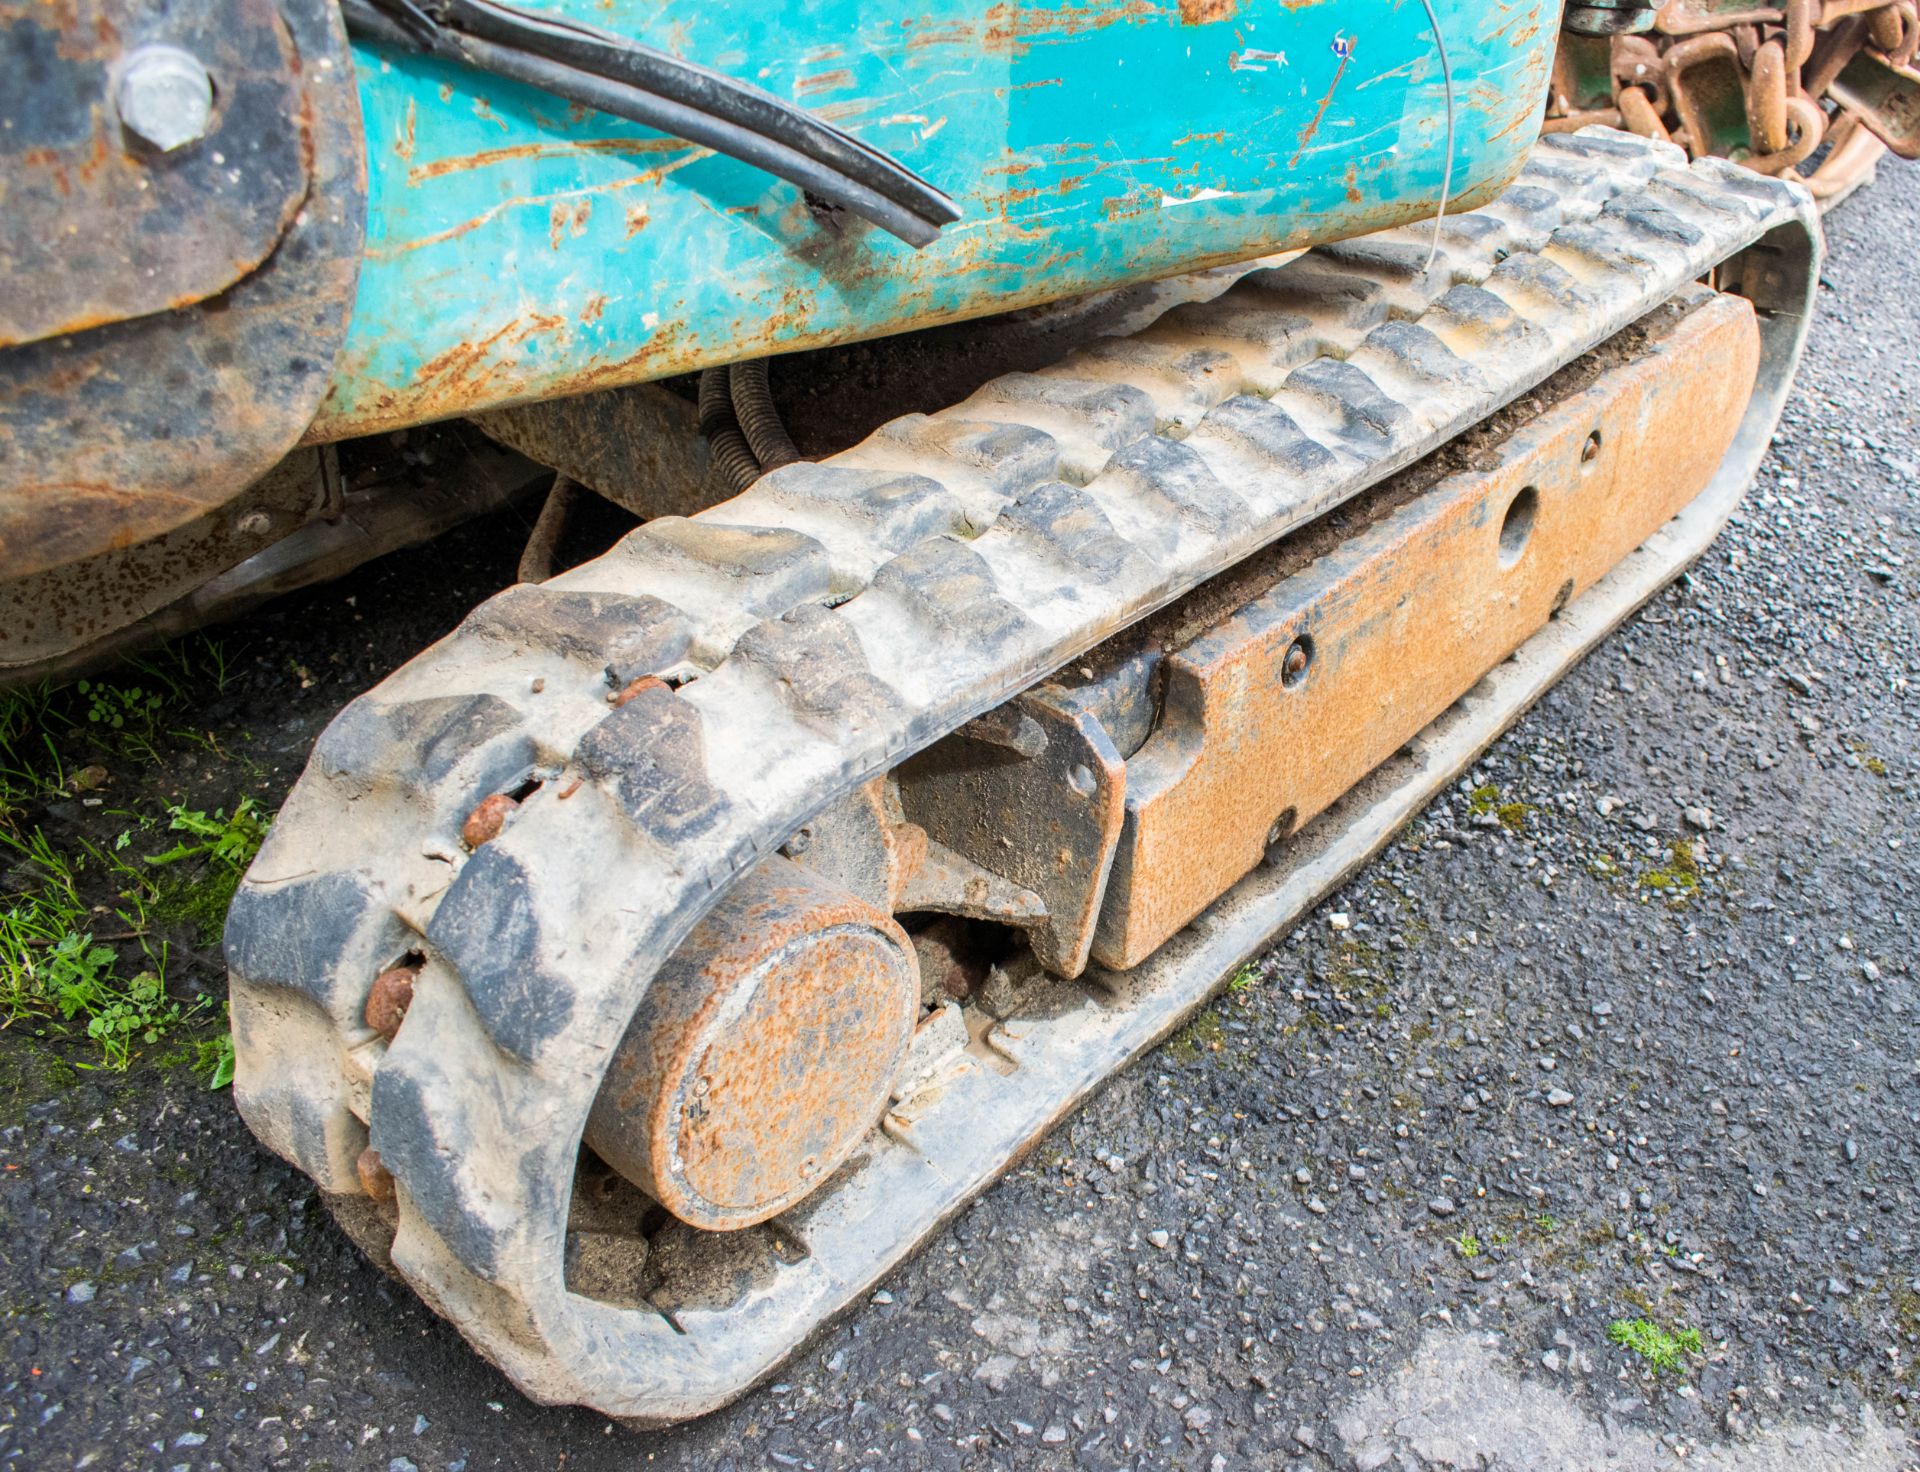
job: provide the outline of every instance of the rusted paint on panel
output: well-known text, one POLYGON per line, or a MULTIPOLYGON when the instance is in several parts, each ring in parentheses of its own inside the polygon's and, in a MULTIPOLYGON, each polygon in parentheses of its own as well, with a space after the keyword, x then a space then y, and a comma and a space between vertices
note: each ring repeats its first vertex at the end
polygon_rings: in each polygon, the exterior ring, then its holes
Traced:
MULTIPOLYGON (((1174 0, 1032 6, 964 0, 858 10, 830 33, 842 55, 820 57, 825 15, 746 11, 662 13, 631 0, 553 0, 559 11, 704 61, 744 56, 741 74, 829 116, 957 196, 965 216, 922 252, 812 211, 794 190, 733 161, 688 148, 631 156, 636 128, 440 62, 363 50, 363 83, 376 137, 395 138, 415 119, 411 159, 376 149, 375 228, 353 331, 311 439, 322 440, 1009 310, 1133 280, 1222 264, 1421 219, 1434 209, 1444 163, 1441 74, 1423 18, 1388 0, 1333 6, 1239 5, 1227 24, 1193 25, 1174 0), (574 325, 565 339, 516 337, 528 301, 574 325), (592 196, 596 206, 578 234, 554 231, 554 205, 592 196), (480 359, 456 379, 424 367, 473 346, 480 359), (512 259, 511 276, 475 265, 512 259)), ((1534 129, 1550 56, 1538 4, 1485 7, 1462 0, 1437 0, 1462 98, 1454 157, 1456 208, 1483 202, 1517 167, 1534 129)))
POLYGON ((1258 863, 1269 846, 1318 814, 1428 723, 1530 634, 1696 495, 1717 467, 1747 404, 1757 363, 1758 335, 1747 301, 1715 296, 1649 348, 1521 429, 1496 452, 1492 466, 1458 473, 1272 589, 1168 659, 1164 713, 1153 737, 1128 763, 1127 820, 1094 947, 1095 958, 1118 971, 1136 965, 1258 863))

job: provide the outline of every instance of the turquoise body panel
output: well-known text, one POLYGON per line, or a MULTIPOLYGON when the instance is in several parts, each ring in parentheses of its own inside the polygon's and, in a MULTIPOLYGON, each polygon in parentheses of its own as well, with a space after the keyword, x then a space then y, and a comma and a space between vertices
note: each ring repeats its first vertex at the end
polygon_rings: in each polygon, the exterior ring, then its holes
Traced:
MULTIPOLYGON (((1420 0, 1096 0, 1059 10, 957 0, 797 0, 777 5, 668 5, 655 0, 542 0, 541 7, 721 69, 798 102, 885 150, 954 196, 965 216, 920 252, 861 222, 822 223, 792 186, 729 158, 462 67, 364 45, 355 50, 369 161, 369 231, 352 325, 312 439, 328 439, 1009 309, 1103 287, 1349 236, 1433 214, 1442 184, 1446 115, 1441 66, 1420 0)), ((1462 209, 1483 202, 1517 170, 1538 129, 1559 13, 1536 1, 1436 0, 1456 95, 1453 194, 1462 209)))

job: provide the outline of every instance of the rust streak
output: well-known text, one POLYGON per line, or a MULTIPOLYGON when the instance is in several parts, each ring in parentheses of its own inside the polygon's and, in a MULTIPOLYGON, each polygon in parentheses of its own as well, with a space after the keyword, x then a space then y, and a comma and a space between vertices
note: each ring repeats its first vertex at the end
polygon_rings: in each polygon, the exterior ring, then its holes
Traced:
POLYGON ((850 87, 855 83, 855 76, 850 70, 842 68, 797 79, 795 85, 795 95, 803 96, 850 87))
POLYGON ((506 200, 459 224, 426 236, 369 249, 369 255, 381 259, 389 259, 458 238, 490 222, 504 213, 517 208, 552 204, 556 200, 612 192, 636 186, 655 185, 667 175, 689 164, 710 156, 709 150, 697 147, 682 157, 643 172, 584 187, 506 200))
MULTIPOLYGON (((621 138, 534 142, 438 159, 409 168, 407 177, 410 186, 458 172, 490 167, 522 159, 560 158, 583 154, 636 155, 686 149, 690 146, 680 139, 661 138, 621 138)), ((406 144, 401 157, 412 157, 412 108, 410 103, 406 144)))
POLYGON ((1290 159, 1288 164, 1289 170, 1297 165, 1317 131, 1333 99, 1351 56, 1351 49, 1347 54, 1342 56, 1328 88, 1312 118, 1300 133, 1296 152, 1290 159))
POLYGON ((1035 41, 1061 40, 1123 22, 1138 23, 1159 17, 1161 9, 1149 0, 1129 0, 1124 4, 1093 4, 1081 7, 1064 7, 1056 10, 1028 8, 1004 2, 986 11, 987 26, 980 44, 989 53, 1016 57, 1024 55, 1035 41))

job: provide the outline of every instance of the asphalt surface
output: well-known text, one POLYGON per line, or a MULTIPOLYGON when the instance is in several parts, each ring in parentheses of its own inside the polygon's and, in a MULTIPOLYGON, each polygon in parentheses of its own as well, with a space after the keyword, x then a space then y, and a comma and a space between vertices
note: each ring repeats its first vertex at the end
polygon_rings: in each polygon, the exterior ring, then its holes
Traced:
MULTIPOLYGON (((1920 443, 1911 345, 1920 339, 1910 251, 1920 232, 1920 173, 1884 165, 1881 182, 1832 217, 1822 315, 1777 446, 1739 520, 1696 568, 1578 669, 1390 849, 1272 950, 1256 978, 1098 1096, 859 1309, 796 1353, 774 1384, 688 1427, 635 1433, 585 1411, 534 1407, 336 1231, 306 1180, 256 1146, 229 1104, 179 1069, 77 1072, 60 1044, 7 1035, 0 1121, 0 1467, 379 1468, 1141 1467, 1902 1468, 1920 1464, 1920 1002, 1913 977, 1920 777, 1920 443), (1702 1340, 1665 1376, 1608 1339, 1609 1324, 1638 1317, 1702 1340)), ((249 621, 247 669, 202 715, 258 792, 277 801, 329 713, 509 576, 516 528, 494 525, 386 564, 249 621)), ((215 789, 244 780, 194 747, 174 776, 215 789)))

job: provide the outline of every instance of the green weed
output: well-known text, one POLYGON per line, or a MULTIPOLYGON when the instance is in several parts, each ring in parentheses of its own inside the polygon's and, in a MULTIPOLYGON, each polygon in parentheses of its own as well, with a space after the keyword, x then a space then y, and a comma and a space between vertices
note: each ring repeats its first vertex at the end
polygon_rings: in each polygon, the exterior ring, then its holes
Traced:
POLYGON ((1478 1257, 1482 1249, 1479 1239, 1471 1232, 1463 1231, 1451 1240, 1461 1258, 1470 1260, 1478 1257))
POLYGON ((151 856, 145 862, 159 867, 193 857, 204 857, 212 865, 242 874, 263 841, 271 821, 262 812, 256 800, 249 797, 241 799, 230 818, 222 808, 211 815, 176 804, 168 805, 169 831, 185 833, 199 842, 183 840, 162 854, 151 856))
POLYGON ((165 877, 152 896, 154 913, 166 921, 194 925, 204 945, 217 945, 223 933, 226 915, 244 872, 258 850, 271 823, 253 798, 244 798, 230 817, 220 810, 211 815, 177 805, 169 806, 170 830, 188 835, 169 850, 147 858, 146 863, 159 868, 197 859, 197 863, 165 877))
POLYGON ((1645 1318, 1615 1320, 1606 1331, 1609 1340, 1638 1354, 1656 1374, 1681 1371, 1686 1367, 1686 1356, 1698 1356, 1704 1352, 1699 1330, 1688 1327, 1671 1333, 1645 1318))
POLYGON ((84 1024, 85 1035, 100 1049, 101 1063, 90 1065, 120 1072, 130 1065, 135 1047, 157 1043, 182 1025, 198 1020, 209 1004, 204 998, 187 1005, 171 997, 167 991, 168 947, 149 941, 149 911, 158 893, 150 878, 114 856, 88 844, 85 857, 127 881, 116 916, 125 930, 104 939, 140 940, 145 963, 129 980, 119 975, 120 954, 98 936, 97 915, 79 896, 82 862, 56 851, 40 829, 23 838, 0 831, 0 843, 20 857, 16 870, 33 881, 6 898, 0 914, 0 1027, 28 1019, 56 1017, 64 1022, 84 1024))
POLYGON ((157 691, 149 693, 139 686, 124 687, 82 680, 74 688, 87 703, 87 721, 104 731, 123 732, 139 737, 151 738, 158 715, 165 703, 165 696, 157 691))
POLYGON ((123 1071, 129 1066, 135 1042, 151 1046, 193 1018, 207 1006, 204 998, 187 1007, 168 995, 162 975, 144 970, 123 984, 110 974, 114 953, 104 948, 90 948, 87 938, 76 937, 75 953, 85 952, 84 964, 76 965, 66 980, 58 985, 57 1000, 61 1016, 69 1020, 85 1016, 87 1036, 99 1044, 107 1070, 123 1071))
POLYGON ((55 997, 48 976, 50 952, 83 929, 90 913, 77 891, 77 873, 71 862, 57 852, 37 828, 24 838, 0 830, 0 854, 9 850, 20 858, 19 873, 37 877, 39 882, 4 897, 0 917, 0 1026, 9 1026, 23 1018, 48 1013, 55 997))
POLYGON ((196 1042, 195 1072, 208 1075, 208 1090, 216 1090, 229 1086, 233 1081, 235 1063, 233 1038, 230 1030, 223 1029, 216 1037, 196 1042))
POLYGON ((1226 988, 1230 994, 1239 995, 1249 991, 1260 982, 1260 973, 1258 968, 1252 961, 1241 965, 1228 980, 1226 988))
POLYGON ((0 693, 0 828, 12 829, 19 814, 31 802, 66 785, 65 767, 52 735, 54 689, 45 682, 37 686, 0 693))
POLYGON ((1665 894, 1673 904, 1682 904, 1698 890, 1701 881, 1699 864, 1689 840, 1682 838, 1675 840, 1667 863, 1643 872, 1637 882, 1641 888, 1665 894))
POLYGON ((225 1088, 234 1080, 234 1037, 225 1017, 225 1008, 221 1008, 221 1031, 208 1038, 196 1038, 191 1050, 163 1057, 162 1062, 177 1067, 188 1067, 206 1080, 208 1089, 225 1088))

